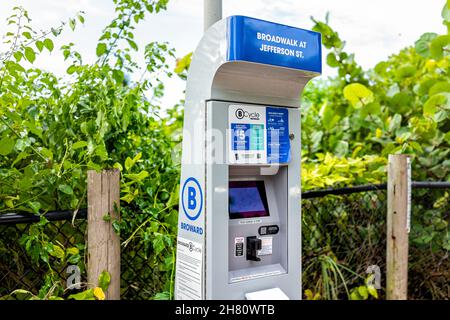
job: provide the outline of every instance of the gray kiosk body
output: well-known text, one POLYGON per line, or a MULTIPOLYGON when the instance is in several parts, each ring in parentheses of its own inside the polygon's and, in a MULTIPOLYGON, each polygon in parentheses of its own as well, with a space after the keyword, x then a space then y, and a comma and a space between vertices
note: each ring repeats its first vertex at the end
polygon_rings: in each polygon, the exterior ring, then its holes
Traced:
POLYGON ((242 16, 233 16, 218 22, 207 31, 194 53, 188 76, 184 122, 175 288, 175 299, 246 299, 258 298, 275 299, 280 298, 301 299, 301 201, 300 168, 301 164, 300 95, 308 81, 321 73, 321 39, 319 33, 242 16))

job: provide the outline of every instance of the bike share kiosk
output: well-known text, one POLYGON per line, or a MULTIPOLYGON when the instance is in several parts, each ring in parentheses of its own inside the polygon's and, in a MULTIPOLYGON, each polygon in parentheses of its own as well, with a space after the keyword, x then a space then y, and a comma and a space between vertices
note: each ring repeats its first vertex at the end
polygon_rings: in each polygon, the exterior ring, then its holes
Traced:
POLYGON ((300 170, 301 161, 300 94, 309 80, 321 73, 321 38, 319 33, 242 16, 232 16, 217 22, 206 32, 194 53, 188 76, 184 120, 175 288, 175 299, 301 299, 301 193, 300 170))

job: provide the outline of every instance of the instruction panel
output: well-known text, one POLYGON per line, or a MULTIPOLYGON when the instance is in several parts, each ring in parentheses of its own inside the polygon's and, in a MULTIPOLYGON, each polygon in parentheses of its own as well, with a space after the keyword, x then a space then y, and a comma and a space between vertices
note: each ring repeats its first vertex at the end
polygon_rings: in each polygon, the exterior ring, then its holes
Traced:
POLYGON ((203 251, 202 244, 178 236, 177 243, 177 257, 176 261, 177 275, 177 280, 175 284, 175 294, 177 300, 202 300, 202 259, 203 251))
POLYGON ((230 138, 229 159, 230 163, 239 164, 269 164, 286 163, 290 161, 289 119, 289 113, 287 108, 240 105, 229 105, 229 122, 230 138))

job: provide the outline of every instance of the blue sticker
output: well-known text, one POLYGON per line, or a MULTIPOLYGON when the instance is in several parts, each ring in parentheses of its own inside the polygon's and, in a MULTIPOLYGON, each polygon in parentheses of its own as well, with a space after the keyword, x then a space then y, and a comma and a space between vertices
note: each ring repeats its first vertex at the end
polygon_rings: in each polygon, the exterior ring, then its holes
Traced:
POLYGON ((182 188, 181 197, 183 210, 186 216, 190 220, 195 221, 200 215, 202 210, 203 200, 203 195, 201 187, 198 181, 194 177, 189 177, 184 183, 182 188))
POLYGON ((278 108, 266 107, 266 118, 267 140, 267 163, 286 163, 290 161, 290 150, 289 127, 289 118, 288 109, 284 108, 278 108))
POLYGON ((231 124, 232 136, 232 150, 249 150, 250 148, 250 143, 249 130, 251 125, 249 124, 243 124, 233 123, 231 124))
POLYGON ((279 24, 258 19, 242 16, 231 16, 228 21, 227 31, 228 43, 228 48, 227 61, 246 61, 284 67, 320 73, 322 68, 321 55, 321 34, 316 32, 279 24))

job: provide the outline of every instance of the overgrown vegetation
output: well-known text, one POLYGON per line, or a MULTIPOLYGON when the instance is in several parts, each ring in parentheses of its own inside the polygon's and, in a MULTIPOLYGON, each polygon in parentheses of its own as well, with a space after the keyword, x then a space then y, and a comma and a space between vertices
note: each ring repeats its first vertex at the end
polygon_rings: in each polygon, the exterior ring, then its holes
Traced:
MULTIPOLYGON (((97 62, 86 64, 72 43, 62 46, 59 53, 54 48, 52 39, 63 34, 65 29, 84 22, 82 13, 61 26, 42 33, 33 30, 27 12, 18 6, 7 22, 10 29, 5 36, 10 49, 1 55, 0 84, 0 213, 22 211, 39 214, 54 210, 86 208, 86 173, 88 169, 120 168, 122 172, 121 195, 123 201, 122 222, 111 221, 116 230, 126 237, 133 234, 138 241, 144 241, 149 265, 162 271, 173 269, 174 262, 173 243, 176 225, 176 213, 173 209, 178 181, 179 168, 172 163, 171 150, 174 143, 170 135, 170 124, 159 115, 158 99, 162 96, 164 87, 160 77, 164 75, 171 76, 168 61, 175 56, 166 43, 151 42, 140 51, 133 39, 133 30, 145 16, 166 8, 167 1, 115 1, 117 17, 103 30, 96 49, 97 62), (44 49, 64 56, 68 66, 66 77, 60 78, 32 65, 44 49), (142 54, 147 64, 143 68, 135 64, 133 56, 142 54), (142 75, 139 82, 130 82, 129 75, 138 72, 142 75)), ((39 228, 46 223, 43 215, 41 223, 22 236, 21 242, 36 263, 48 264, 48 274, 44 276, 47 290, 58 280, 52 265, 48 263, 48 256, 69 257, 74 248, 64 248, 60 244, 51 242, 39 228)), ((157 280, 156 290, 169 290, 170 282, 163 271, 157 280)), ((63 260, 67 263, 83 263, 84 247, 80 247, 77 260, 63 260)), ((179 116, 174 111, 170 121, 179 116)))
MULTIPOLYGON (((133 260, 142 244, 148 274, 153 274, 153 282, 146 298, 172 298, 178 196, 179 168, 177 161, 182 123, 182 110, 179 105, 169 109, 166 116, 161 116, 159 99, 164 93, 163 76, 172 76, 172 66, 175 54, 167 43, 150 42, 140 51, 134 39, 134 31, 140 21, 166 8, 168 0, 114 0, 117 15, 103 31, 96 47, 97 61, 87 64, 72 42, 62 46, 58 53, 53 44, 54 37, 63 36, 67 28, 74 29, 85 20, 83 12, 61 25, 42 32, 34 30, 24 8, 16 8, 7 22, 6 41, 10 48, 0 55, 0 213, 22 211, 42 215, 41 222, 24 234, 20 234, 21 243, 36 264, 48 265, 41 292, 32 292, 39 297, 68 297, 48 257, 59 259, 59 268, 76 263, 84 269, 84 246, 66 247, 48 238, 44 232, 45 214, 49 210, 78 209, 86 206, 86 173, 88 169, 120 168, 122 173, 121 190, 121 221, 110 221, 123 240, 124 259, 133 260), (67 65, 67 74, 61 78, 32 65, 44 50, 63 55, 67 65), (143 67, 135 64, 137 54, 143 56, 146 63, 143 67), (140 74, 139 81, 130 81, 131 74, 140 74)), ((372 70, 364 70, 356 63, 355 55, 345 52, 345 43, 330 26, 327 16, 324 22, 314 20, 314 29, 322 33, 323 44, 329 51, 325 62, 338 70, 338 76, 309 84, 303 98, 302 135, 303 156, 302 183, 304 190, 335 186, 345 186, 384 181, 387 155, 391 153, 410 153, 413 157, 413 179, 450 180, 450 103, 449 54, 450 34, 438 35, 427 32, 412 46, 380 63, 372 70)), ((359 233, 347 225, 348 221, 326 210, 312 218, 304 209, 303 218, 304 257, 304 287, 307 298, 341 298, 364 299, 379 294, 364 282, 365 275, 360 272, 370 260, 356 261, 342 253, 343 240, 358 237, 371 228, 364 220, 359 233), (339 219, 340 240, 336 241, 335 234, 320 227, 331 220, 334 224, 339 219)), ((427 218, 413 219, 412 253, 429 251, 444 258, 450 248, 448 213, 438 205, 417 214, 427 218)), ((178 60, 175 72, 185 79, 190 60, 190 55, 178 60)), ((446 3, 443 12, 444 25, 450 26, 450 3, 446 3)), ((0 253, 5 247, 6 238, 0 238, 0 253)), ((448 203, 448 192, 439 202, 448 203)), ((428 297, 440 296, 428 293, 423 294, 428 297)), ((372 246, 384 245, 380 241, 372 246)))

